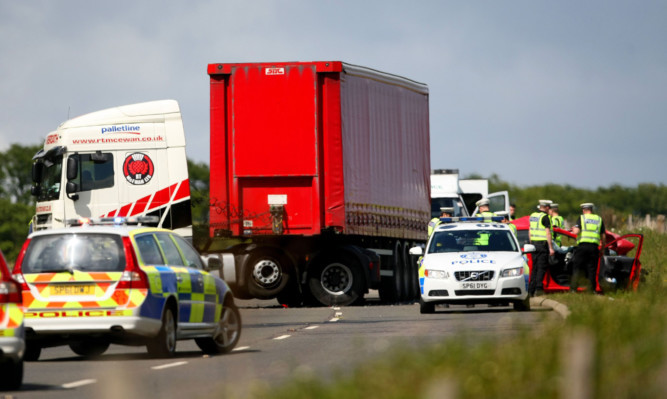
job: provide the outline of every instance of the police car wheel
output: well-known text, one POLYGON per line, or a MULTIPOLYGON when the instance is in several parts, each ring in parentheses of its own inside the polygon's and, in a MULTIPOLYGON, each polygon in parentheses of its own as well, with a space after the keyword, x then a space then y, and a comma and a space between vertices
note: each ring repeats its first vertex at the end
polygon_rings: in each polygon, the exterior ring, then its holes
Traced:
POLYGON ((420 298, 419 302, 420 306, 420 313, 423 314, 430 314, 435 313, 435 304, 433 303, 425 302, 420 298))
POLYGON ((518 301, 513 303, 513 309, 517 311, 530 311, 531 307, 530 306, 530 297, 527 297, 526 299, 522 301, 518 301))
POLYGON ((73 342, 69 344, 71 350, 78 355, 86 357, 94 357, 102 355, 105 351, 109 348, 110 344, 108 341, 80 341, 76 342, 73 342))
POLYGON ((204 353, 211 354, 229 353, 236 345, 240 338, 242 326, 240 312, 233 302, 229 302, 224 305, 218 325, 212 338, 199 338, 195 339, 195 343, 204 353))
POLYGON ((7 359, 3 362, 0 362, 0 390, 18 390, 21 386, 23 378, 23 360, 15 361, 11 359, 7 359))
POLYGON ((176 342, 176 323, 173 312, 171 308, 167 308, 163 315, 162 322, 162 326, 157 336, 153 339, 148 341, 147 346, 147 350, 151 356, 162 358, 171 357, 175 354, 176 342))

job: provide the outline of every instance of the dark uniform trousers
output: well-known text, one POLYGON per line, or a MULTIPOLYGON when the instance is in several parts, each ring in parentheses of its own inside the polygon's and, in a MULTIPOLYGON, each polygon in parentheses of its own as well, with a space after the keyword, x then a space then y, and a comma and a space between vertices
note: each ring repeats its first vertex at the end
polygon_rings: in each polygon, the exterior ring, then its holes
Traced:
POLYGON ((596 277, 599 255, 598 245, 594 243, 589 243, 585 242, 579 244, 575 247, 573 259, 573 272, 570 286, 571 290, 575 290, 580 286, 584 285, 582 281, 586 277, 588 280, 588 285, 590 292, 595 292, 596 286, 596 277))
POLYGON ((543 294, 543 282, 548 266, 549 248, 546 241, 536 241, 531 243, 536 247, 536 251, 532 253, 532 267, 529 285, 529 293, 531 296, 543 294))

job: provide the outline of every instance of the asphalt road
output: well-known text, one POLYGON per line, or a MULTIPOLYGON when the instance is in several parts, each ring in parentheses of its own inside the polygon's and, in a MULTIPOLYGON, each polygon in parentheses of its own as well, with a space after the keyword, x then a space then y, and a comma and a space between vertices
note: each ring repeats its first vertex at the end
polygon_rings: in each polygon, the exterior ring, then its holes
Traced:
POLYGON ((439 308, 436 314, 420 315, 418 304, 387 306, 370 299, 365 306, 334 308, 283 308, 274 301, 239 301, 243 323, 242 337, 236 350, 226 355, 210 357, 202 354, 192 341, 179 341, 176 358, 168 359, 153 359, 148 356, 144 347, 111 346, 105 354, 94 360, 86 360, 76 355, 67 347, 45 348, 38 362, 25 362, 24 384, 20 391, 3 393, 19 398, 114 398, 155 397, 165 398, 243 397, 257 387, 274 387, 294 375, 315 375, 326 378, 342 373, 353 372, 356 365, 381 355, 399 345, 427 345, 462 333, 498 337, 513 336, 523 327, 540 328, 545 318, 559 318, 557 314, 545 308, 535 308, 530 312, 517 312, 508 307, 488 307, 483 304, 471 309, 461 306, 439 308))

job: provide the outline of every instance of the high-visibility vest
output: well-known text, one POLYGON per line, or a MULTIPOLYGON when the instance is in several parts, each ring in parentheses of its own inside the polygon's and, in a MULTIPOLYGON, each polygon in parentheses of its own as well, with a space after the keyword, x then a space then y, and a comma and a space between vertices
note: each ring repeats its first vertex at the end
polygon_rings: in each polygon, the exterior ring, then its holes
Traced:
POLYGON ((512 224, 513 223, 508 223, 510 230, 514 235, 516 237, 518 237, 518 234, 516 225, 512 224))
POLYGON ((442 222, 441 221, 439 217, 438 217, 431 219, 431 220, 428 224, 428 235, 430 238, 430 236, 438 225, 442 222))
POLYGON ((559 216, 553 216, 551 219, 552 223, 552 227, 554 227, 563 228, 564 222, 564 220, 562 216, 558 215, 559 216))
POLYGON ((490 222, 493 220, 490 218, 497 215, 493 212, 487 211, 479 213, 476 214, 477 217, 484 217, 484 221, 486 222, 490 222))
POLYGON ((552 236, 554 240, 558 246, 561 246, 562 238, 561 234, 557 235, 553 235, 553 229, 557 227, 559 228, 563 228, 564 222, 564 220, 562 216, 558 215, 559 216, 555 216, 551 217, 551 226, 552 236))
POLYGON ((547 236, 545 228, 542 224, 542 217, 548 217, 547 213, 541 212, 535 212, 530 215, 529 222, 529 236, 531 242, 538 241, 547 241, 547 236))
MULTIPOLYGON (((474 245, 484 246, 488 245, 490 234, 486 233, 480 233, 478 239, 477 237, 474 241, 474 245)), ((484 217, 484 222, 492 222, 492 221, 491 217, 496 216, 495 213, 488 211, 483 211, 485 212, 478 213, 474 216, 480 217, 484 217)))
POLYGON ((577 239, 577 244, 582 243, 593 243, 599 245, 601 238, 601 232, 602 220, 600 216, 593 214, 585 214, 581 215, 580 222, 581 229, 577 239))

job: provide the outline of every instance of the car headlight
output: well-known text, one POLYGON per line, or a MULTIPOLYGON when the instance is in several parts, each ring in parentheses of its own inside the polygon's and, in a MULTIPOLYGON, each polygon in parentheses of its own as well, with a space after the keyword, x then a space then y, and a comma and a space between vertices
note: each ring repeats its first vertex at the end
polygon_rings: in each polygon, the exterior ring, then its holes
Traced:
POLYGON ((506 269, 501 272, 501 277, 514 277, 523 275, 524 272, 523 267, 518 267, 516 268, 512 268, 506 269))
POLYGON ((440 279, 445 279, 449 278, 449 273, 446 271, 427 269, 425 271, 425 276, 429 278, 440 279))

